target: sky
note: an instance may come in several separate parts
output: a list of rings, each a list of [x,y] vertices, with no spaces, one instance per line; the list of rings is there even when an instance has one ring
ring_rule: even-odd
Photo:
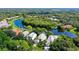
[[[0,0],[0,8],[79,8],[79,0]]]

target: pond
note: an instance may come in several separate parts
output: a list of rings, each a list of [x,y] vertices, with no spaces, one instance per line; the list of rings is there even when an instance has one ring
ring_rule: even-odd
[[[63,34],[71,38],[77,38],[77,35],[73,33],[66,31],[60,32],[56,29],[53,29],[52,32],[54,35],[62,35]]]

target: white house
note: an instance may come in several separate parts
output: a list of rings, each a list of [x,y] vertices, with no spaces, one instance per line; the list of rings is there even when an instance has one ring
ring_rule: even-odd
[[[13,16],[15,17],[5,18],[8,20],[20,17],[18,16]]]
[[[30,34],[29,33],[28,31],[24,31],[23,33],[24,37],[26,37]]]
[[[34,39],[34,43],[37,44],[40,42],[37,38],[35,41]]]
[[[59,19],[53,18],[48,18],[52,21],[59,21]]]
[[[45,51],[49,51],[50,46],[49,48],[49,46],[45,46],[44,49]]]
[[[29,37],[27,38],[34,40],[37,36],[38,35],[34,32],[33,32],[27,36]]]
[[[54,21],[58,21],[58,19],[53,19]]]
[[[38,39],[42,41],[46,40],[47,37],[45,33],[41,33],[38,37]]]
[[[9,24],[8,24],[7,20],[4,19],[4,20],[0,22],[0,28],[5,27],[9,27],[11,25]]]
[[[18,16],[13,16],[15,17],[9,17],[12,19],[20,17]]]
[[[10,20],[12,18],[7,18],[5,19]]]
[[[17,18],[20,16],[15,16]]]
[[[47,40],[47,43],[45,44],[50,44],[50,42],[52,42],[60,36],[54,35],[50,35]]]
[[[53,20],[53,18],[49,18],[47,19]]]

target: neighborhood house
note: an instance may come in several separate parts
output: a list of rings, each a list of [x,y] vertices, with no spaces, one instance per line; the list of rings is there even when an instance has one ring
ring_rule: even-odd
[[[38,35],[34,32],[32,32],[32,33],[28,35],[28,38],[32,40],[34,40],[37,36]]]
[[[9,24],[8,24],[7,20],[4,20],[0,22],[0,28],[5,27],[9,27],[11,25]]]
[[[52,42],[59,37],[57,36],[59,35],[50,35],[47,40],[47,44],[51,44],[49,43]]]
[[[27,37],[29,33],[28,31],[24,31],[23,33],[24,37]]]
[[[46,40],[47,37],[45,33],[41,33],[38,37],[38,39],[42,41]]]
[[[64,27],[65,29],[69,29],[73,27],[71,24],[65,24]]]
[[[11,30],[16,33],[16,36],[20,35],[18,34],[22,32],[20,29],[16,28],[16,29]]]

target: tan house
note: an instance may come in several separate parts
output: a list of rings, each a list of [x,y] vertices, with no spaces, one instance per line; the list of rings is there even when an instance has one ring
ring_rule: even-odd
[[[64,27],[65,29],[69,29],[73,27],[72,24],[65,24]]]
[[[20,35],[18,34],[22,32],[20,29],[16,28],[16,29],[11,30],[16,33],[16,36]]]

